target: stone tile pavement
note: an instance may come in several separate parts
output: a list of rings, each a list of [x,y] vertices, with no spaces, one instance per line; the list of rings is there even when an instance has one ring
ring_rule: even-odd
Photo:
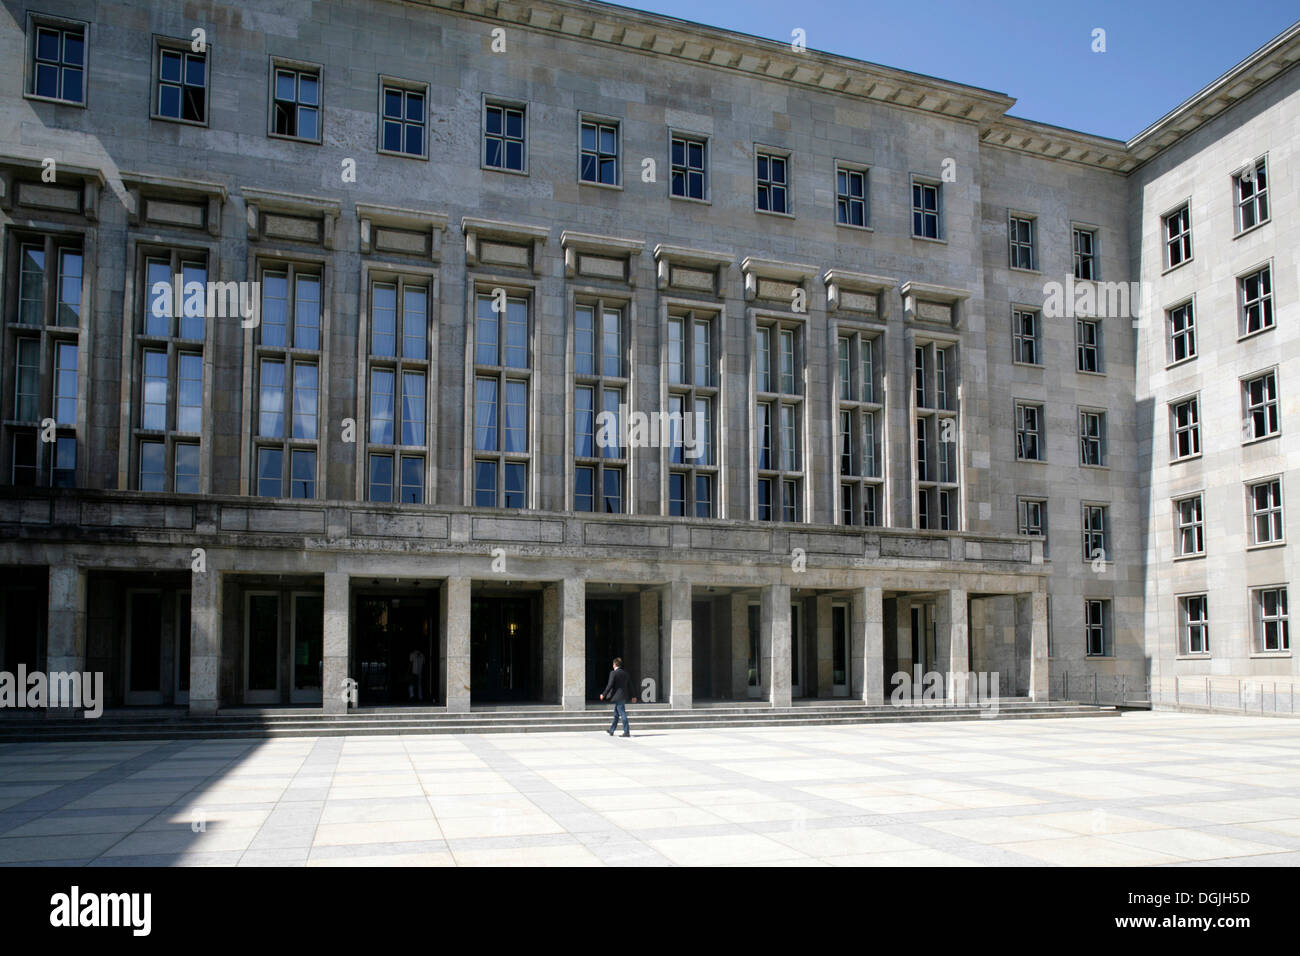
[[[1283,719],[1135,712],[1119,719],[983,721],[832,727],[650,731],[627,740],[603,734],[392,736],[234,741],[12,744],[0,746],[0,865],[134,865],[887,865],[1300,866],[1300,723]]]

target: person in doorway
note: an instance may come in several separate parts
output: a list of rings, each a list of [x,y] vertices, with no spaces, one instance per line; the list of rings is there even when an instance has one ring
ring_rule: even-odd
[[[408,688],[408,699],[417,699],[422,702],[423,698],[422,681],[425,656],[417,647],[409,654],[410,668],[410,678]]]
[[[621,717],[623,727],[623,737],[630,737],[629,725],[626,710],[626,703],[630,700],[628,691],[630,680],[627,671],[623,669],[621,658],[615,657],[612,663],[613,668],[604,691],[600,696],[600,700],[610,700],[613,704],[613,721],[606,733],[613,736]]]

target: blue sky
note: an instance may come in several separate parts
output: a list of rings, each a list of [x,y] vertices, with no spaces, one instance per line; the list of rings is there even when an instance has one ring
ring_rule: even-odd
[[[1133,136],[1300,18],[1298,0],[1132,0],[1077,3],[1060,0],[968,0],[909,0],[884,4],[874,0],[637,0],[623,5],[789,43],[794,29],[804,29],[808,47],[1006,93],[1018,99],[1010,114],[1122,140]],[[1093,28],[1106,30],[1106,53],[1091,51]]]

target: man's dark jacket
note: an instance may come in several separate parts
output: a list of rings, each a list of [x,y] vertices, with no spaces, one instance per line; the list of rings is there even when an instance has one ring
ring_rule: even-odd
[[[630,678],[625,668],[620,667],[611,671],[607,685],[602,695],[606,701],[614,703],[625,703],[629,701],[628,687]]]

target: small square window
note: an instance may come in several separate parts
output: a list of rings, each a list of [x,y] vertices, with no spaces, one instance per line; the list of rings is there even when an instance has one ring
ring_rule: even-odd
[[[526,111],[524,106],[490,102],[485,103],[484,122],[484,146],[483,163],[486,167],[511,172],[526,172],[527,155],[526,150]]]
[[[1261,545],[1280,543],[1284,540],[1282,490],[1280,478],[1271,478],[1248,485],[1247,489],[1250,524],[1250,544]]]
[[[1178,557],[1191,557],[1205,554],[1205,539],[1203,498],[1200,494],[1175,500],[1176,548]]]
[[[1275,322],[1272,286],[1271,266],[1265,266],[1260,269],[1238,278],[1239,314],[1239,334],[1244,337],[1272,328]]]
[[[1239,233],[1268,221],[1270,214],[1268,196],[1268,180],[1265,160],[1261,158],[1254,163],[1249,164],[1233,177],[1234,195],[1236,207],[1236,228]]]
[[[1035,224],[1034,218],[1011,215],[1008,222],[1009,254],[1009,266],[1014,269],[1031,270],[1035,268],[1034,242]]]
[[[693,199],[707,201],[707,162],[708,144],[706,139],[683,134],[673,134],[670,138],[670,193],[672,197]]]
[[[156,45],[156,85],[153,117],[203,125],[208,122],[208,58],[206,52],[194,52],[189,45],[178,42],[159,40]]]
[[[1169,335],[1169,356],[1171,363],[1176,363],[1197,357],[1197,341],[1193,301],[1190,300],[1167,311]]]
[[[271,135],[318,143],[321,139],[321,74],[319,68],[303,67],[273,62],[272,73]],[[404,142],[404,137],[398,137],[394,131],[393,143]],[[397,117],[392,119],[396,126]]]
[[[64,21],[30,19],[29,95],[76,104],[83,104],[85,99],[86,45],[86,26]]]
[[[1088,319],[1076,319],[1076,337],[1077,371],[1100,374],[1104,372],[1102,344],[1102,330],[1100,321]]]
[[[1075,226],[1072,231],[1074,278],[1084,280],[1097,280],[1099,276],[1097,258],[1096,231]]]
[[[418,158],[424,158],[427,154],[426,132],[427,126],[427,86],[401,85],[398,81],[383,81],[380,88],[380,113],[379,117],[380,139],[379,148],[381,152]]]
[[[612,186],[620,186],[620,130],[617,122],[584,117],[580,124],[579,165],[579,180],[584,183]]]
[[[1251,592],[1254,630],[1254,649],[1256,653],[1289,652],[1289,617],[1287,588],[1283,586],[1256,589]]]
[[[1249,442],[1280,435],[1279,405],[1276,372],[1271,370],[1262,374],[1243,380],[1242,384],[1244,408],[1243,441]]]
[[[1013,340],[1013,355],[1015,363],[1034,365],[1042,365],[1042,359],[1040,329],[1041,323],[1038,311],[1022,309],[1013,309],[1012,314]]]
[[[1199,397],[1193,396],[1170,404],[1171,457],[1175,461],[1195,457],[1201,453],[1199,411]]]

